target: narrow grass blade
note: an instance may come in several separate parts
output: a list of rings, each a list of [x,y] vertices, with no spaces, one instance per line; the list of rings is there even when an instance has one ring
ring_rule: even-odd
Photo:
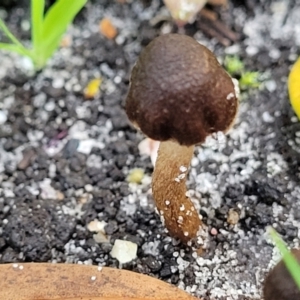
[[[299,289],[300,289],[300,267],[297,260],[287,248],[285,244],[276,231],[272,228],[270,228],[269,231],[271,237],[276,246],[280,251],[284,262],[292,277],[296,283]]]
[[[43,42],[44,60],[48,59],[53,53],[58,46],[61,39],[68,26],[72,21],[76,15],[86,3],[88,0],[57,0],[51,7],[46,14],[43,25],[42,36]]]
[[[17,53],[24,56],[28,56],[28,57],[32,58],[30,54],[27,50],[25,52],[24,49],[19,47],[19,46],[12,44],[4,43],[0,43],[0,50],[4,50]]]
[[[10,40],[11,42],[20,48],[24,48],[25,50],[25,48],[19,41],[11,32],[2,20],[1,18],[0,21],[0,28],[4,33]]]
[[[42,29],[43,25],[44,13],[45,1],[43,0],[31,0],[31,33],[32,43],[34,51],[38,53],[39,51],[39,47],[41,46],[42,38]]]

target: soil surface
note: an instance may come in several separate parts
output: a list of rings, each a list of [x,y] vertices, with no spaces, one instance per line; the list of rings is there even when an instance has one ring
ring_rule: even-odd
[[[219,14],[220,20],[240,36],[239,40],[228,47],[222,46],[216,39],[206,36],[199,28],[200,19],[180,30],[212,49],[222,63],[226,55],[238,55],[248,70],[261,72],[262,84],[259,89],[249,89],[243,93],[236,125],[226,137],[213,140],[196,149],[187,183],[188,191],[209,229],[209,248],[201,255],[168,236],[155,210],[150,188],[153,167],[149,157],[139,153],[138,144],[145,137],[129,124],[124,109],[124,102],[128,88],[130,71],[141,49],[156,36],[168,32],[178,32],[177,27],[166,16],[166,10],[160,1],[107,1],[89,2],[76,18],[74,24],[68,31],[67,36],[70,43],[60,48],[42,71],[33,75],[28,61],[14,54],[0,51],[0,262],[46,262],[91,264],[127,269],[157,277],[204,299],[261,299],[261,284],[267,272],[280,257],[267,237],[266,227],[272,225],[291,247],[299,247],[300,212],[299,199],[300,124],[290,106],[287,91],[287,77],[291,66],[300,53],[300,1],[285,0],[271,1],[230,1],[227,8],[212,8]],[[25,44],[29,44],[30,33],[29,10],[23,7],[0,8],[0,16],[5,19],[9,27]],[[130,241],[138,245],[137,259],[122,265],[109,254],[117,238]],[[99,33],[99,20],[109,17],[119,32],[114,40],[109,40]],[[102,77],[101,93],[89,102],[84,99],[84,90],[90,79]],[[125,179],[133,168],[142,168],[145,174],[141,184],[130,183]],[[87,229],[92,220],[99,220],[107,239]],[[237,224],[233,225],[230,217],[236,217]]]

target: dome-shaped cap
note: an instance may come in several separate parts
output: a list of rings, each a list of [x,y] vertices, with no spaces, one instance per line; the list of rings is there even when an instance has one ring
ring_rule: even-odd
[[[132,71],[130,89],[126,101],[126,111],[131,122],[138,126],[144,134],[155,140],[163,141],[173,139],[183,145],[191,145],[204,142],[207,136],[215,132],[226,132],[233,122],[237,111],[238,101],[234,85],[231,78],[218,62],[213,53],[193,39],[185,35],[173,34],[168,34],[157,37],[143,50]]]

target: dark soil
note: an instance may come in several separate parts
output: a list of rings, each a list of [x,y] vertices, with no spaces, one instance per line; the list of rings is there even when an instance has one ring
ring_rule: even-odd
[[[273,226],[290,246],[299,247],[300,224],[299,187],[300,125],[289,104],[286,82],[290,67],[300,53],[300,1],[232,1],[227,9],[215,9],[224,23],[240,35],[239,41],[226,48],[214,39],[204,35],[195,24],[186,26],[186,32],[214,51],[221,61],[229,54],[239,55],[247,70],[260,71],[263,83],[259,89],[249,89],[243,93],[238,119],[235,126],[226,138],[197,148],[189,175],[188,189],[210,231],[218,234],[210,235],[209,248],[202,256],[168,236],[155,212],[150,189],[151,175],[153,168],[149,157],[141,156],[137,145],[144,137],[129,124],[124,109],[124,102],[128,87],[130,71],[141,49],[159,34],[179,31],[168,19],[151,26],[153,18],[163,13],[163,4],[158,1],[130,1],[126,5],[112,1],[94,1],[81,11],[67,34],[72,37],[72,45],[58,51],[43,70],[35,75],[29,75],[28,62],[14,54],[0,52],[0,262],[61,262],[91,264],[120,268],[119,262],[109,255],[116,239],[128,240],[138,245],[137,258],[121,267],[160,278],[206,299],[260,299],[262,281],[266,273],[280,257],[266,235],[266,226]],[[0,11],[15,34],[27,43],[30,36],[27,9],[14,6]],[[98,23],[105,16],[111,19],[120,32],[115,40],[108,40],[98,32]],[[89,80],[100,76],[103,80],[100,96],[91,101],[84,101],[83,91]],[[86,226],[93,220],[105,221],[108,242],[98,243]],[[146,174],[141,185],[129,184],[125,178],[133,168],[142,168]],[[226,220],[232,210],[238,212],[239,222],[231,226]]]

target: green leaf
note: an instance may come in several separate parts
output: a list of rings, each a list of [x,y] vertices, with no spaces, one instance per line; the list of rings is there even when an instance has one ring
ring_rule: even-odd
[[[42,32],[44,13],[45,1],[43,0],[31,0],[31,36],[33,48],[34,48],[36,52],[40,52],[38,50],[42,43]]]
[[[76,15],[86,3],[88,0],[57,0],[51,7],[46,14],[43,25],[42,34],[42,52],[43,58],[45,61],[51,56],[58,46],[62,37],[66,30],[68,26],[73,20]]]
[[[298,262],[294,256],[287,248],[285,244],[276,231],[272,228],[270,228],[269,231],[271,237],[276,246],[279,250],[281,252],[282,258],[284,262],[292,277],[296,283],[299,289],[300,289],[300,267],[298,263]]]

